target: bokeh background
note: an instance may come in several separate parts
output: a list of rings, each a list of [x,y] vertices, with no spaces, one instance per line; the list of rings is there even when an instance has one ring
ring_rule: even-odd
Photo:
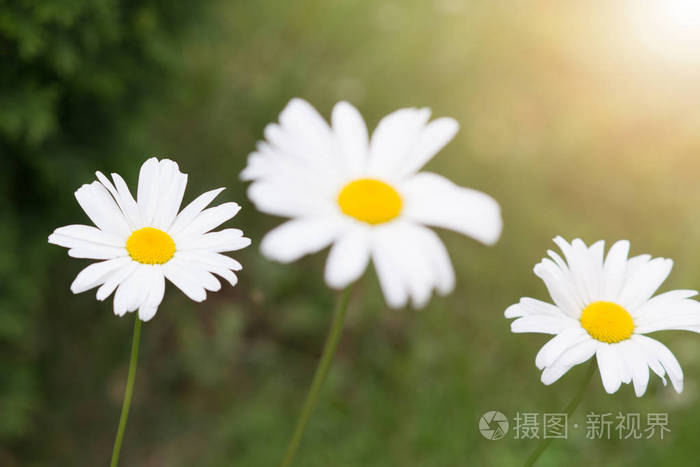
[[[255,212],[237,176],[263,130],[294,95],[308,99],[327,117],[335,101],[346,99],[358,106],[372,128],[382,116],[402,106],[430,106],[436,116],[453,116],[462,124],[456,139],[427,166],[458,183],[491,193],[502,203],[505,227],[501,241],[491,249],[451,232],[443,232],[459,279],[456,292],[420,311],[385,309],[373,270],[354,287],[342,342],[321,399],[297,457],[297,466],[405,466],[518,465],[536,446],[532,440],[485,440],[476,428],[481,414],[498,409],[512,418],[519,412],[559,412],[577,388],[585,370],[577,367],[550,388],[541,385],[533,358],[547,336],[511,334],[502,310],[522,296],[548,299],[544,287],[531,271],[557,234],[587,240],[630,238],[634,252],[674,258],[677,264],[663,288],[700,288],[700,182],[700,6],[691,0],[561,2],[554,0],[452,0],[166,1],[73,0],[64,2],[0,1],[0,466],[97,466],[108,464],[125,382],[133,317],[115,318],[110,300],[97,303],[92,292],[73,296],[68,285],[87,261],[68,259],[64,249],[46,244],[47,235],[57,226],[88,221],[72,195],[77,186],[93,180],[95,170],[120,172],[134,188],[140,164],[150,155],[172,157],[191,175],[185,201],[204,190],[227,185],[222,200],[236,200],[245,208],[229,225],[242,228],[255,241],[281,221]],[[322,284],[323,253],[288,266],[268,263],[254,246],[235,255],[244,265],[237,288],[226,288],[198,306],[170,286],[157,316],[144,327],[135,397],[126,434],[122,466],[270,466],[280,461],[316,364],[336,296]],[[696,465],[700,418],[700,337],[677,331],[658,335],[675,352],[686,373],[686,390],[679,396],[653,376],[646,396],[638,400],[628,384],[615,395],[605,395],[597,375],[572,422],[585,425],[585,412],[668,413],[671,432],[662,440],[587,440],[583,429],[571,430],[569,440],[556,442],[543,457],[540,466]]]

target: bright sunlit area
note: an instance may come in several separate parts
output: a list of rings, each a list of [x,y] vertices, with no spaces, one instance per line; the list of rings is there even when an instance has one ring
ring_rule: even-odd
[[[267,467],[281,465],[291,445],[297,443],[287,467],[522,467],[541,441],[525,434],[522,423],[537,423],[544,430],[544,414],[561,413],[578,393],[580,404],[568,421],[566,437],[553,440],[537,461],[537,467],[641,466],[697,466],[700,433],[700,328],[687,329],[695,308],[662,307],[664,330],[648,325],[649,337],[660,341],[678,361],[682,376],[664,349],[638,363],[647,353],[625,349],[603,378],[589,340],[628,342],[644,321],[612,298],[589,303],[560,293],[587,293],[609,280],[619,287],[623,277],[648,259],[624,262],[627,242],[618,243],[608,269],[602,266],[602,241],[606,252],[619,240],[629,240],[629,257],[650,254],[656,260],[649,276],[637,276],[638,302],[676,290],[670,298],[696,300],[684,291],[700,289],[700,0],[281,0],[0,2],[0,467],[107,466],[120,442],[119,467]],[[563,264],[557,255],[535,274],[534,266],[559,248],[555,236],[592,246],[590,263],[574,258],[566,287],[547,287],[542,278]],[[365,173],[358,162],[369,160],[368,138],[387,114],[404,110],[376,152],[388,160],[380,175]],[[552,318],[546,333],[511,332],[525,296],[550,304],[534,309]],[[400,254],[380,256],[369,249],[378,245],[363,235],[406,220],[427,219],[425,229],[382,238],[382,246]],[[197,199],[180,224],[166,222],[178,211],[146,205],[154,225],[140,225],[138,198],[168,202],[184,194],[180,210]],[[560,361],[559,344],[544,347],[566,323],[588,339]],[[311,410],[304,407],[326,342],[337,345]],[[266,235],[295,215],[315,227],[265,242]],[[630,436],[615,427],[639,415],[640,429],[664,420],[665,432]],[[332,250],[337,228],[360,225],[353,249]],[[170,277],[129,274],[189,259],[191,269],[170,271]],[[610,437],[589,430],[592,415],[610,414]],[[128,312],[141,299],[163,299],[144,307],[145,320],[136,335],[138,311]],[[127,389],[132,381],[129,420],[119,429]],[[448,197],[458,185],[487,195]],[[136,292],[115,292],[122,272]],[[119,231],[114,235],[97,236],[93,221]],[[419,170],[432,173],[410,183],[398,178]],[[96,172],[119,175],[102,190]],[[203,231],[226,216],[219,237]],[[115,192],[123,203],[98,209]],[[419,307],[403,304],[405,293],[416,294]],[[162,180],[151,157],[176,160],[162,164]],[[99,259],[117,262],[80,272]],[[194,220],[206,200],[214,210]],[[304,429],[295,437],[301,414],[306,413]],[[331,206],[322,216],[306,208]],[[604,269],[598,283],[587,274]],[[559,312],[568,305],[575,311],[562,318]]]
[[[700,66],[700,1],[694,0],[625,0],[625,15],[632,29],[633,39],[638,40],[641,45],[662,62],[668,60],[680,62],[690,65]]]

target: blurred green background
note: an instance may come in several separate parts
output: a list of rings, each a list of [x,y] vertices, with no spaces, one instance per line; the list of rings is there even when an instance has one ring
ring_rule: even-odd
[[[591,2],[454,0],[222,1],[211,2],[83,0],[44,2],[2,0],[0,10],[0,466],[97,466],[108,464],[125,382],[133,317],[115,318],[110,300],[97,303],[92,292],[73,296],[68,286],[87,261],[68,259],[64,249],[46,244],[47,235],[57,226],[88,221],[72,195],[77,186],[93,180],[95,170],[120,172],[134,188],[140,164],[150,155],[172,157],[190,177],[186,202],[203,190],[227,185],[222,200],[235,200],[245,207],[231,223],[254,239],[254,246],[234,255],[245,265],[238,286],[212,295],[204,304],[194,304],[171,286],[156,318],[145,325],[135,395],[122,456],[122,466],[270,466],[280,461],[321,350],[335,296],[322,283],[323,254],[287,266],[262,259],[256,245],[263,234],[281,221],[254,211],[237,176],[263,130],[294,95],[308,99],[327,118],[333,103],[344,98],[359,107],[372,128],[383,115],[404,106],[430,106],[436,116],[453,116],[461,122],[460,134],[427,166],[463,185],[486,191],[502,203],[505,226],[502,240],[490,249],[451,232],[441,232],[457,271],[458,290],[421,311],[385,309],[373,270],[354,287],[343,339],[320,402],[297,456],[296,466],[407,466],[518,465],[536,446],[532,440],[485,440],[476,428],[481,414],[496,409],[513,418],[517,412],[559,412],[575,391],[585,370],[579,366],[551,387],[542,386],[533,358],[547,336],[511,334],[502,310],[525,295],[548,300],[544,287],[531,271],[557,234],[586,240],[630,238],[634,252],[674,258],[677,265],[663,288],[700,288],[700,222],[696,213],[700,195],[700,11],[688,0]],[[552,445],[539,465],[696,465],[700,418],[700,340],[689,332],[658,335],[675,353],[686,372],[685,392],[678,396],[653,376],[646,396],[637,400],[630,385],[606,396],[597,375],[572,422],[585,425],[584,413],[668,413],[671,432],[662,440],[588,440],[582,427]]]

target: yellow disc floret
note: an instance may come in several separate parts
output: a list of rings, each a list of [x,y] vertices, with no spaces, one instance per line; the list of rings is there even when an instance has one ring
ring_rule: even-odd
[[[621,306],[615,303],[602,301],[598,301],[590,304],[584,309],[580,318],[580,322],[583,328],[595,339],[602,342],[611,343],[616,343],[628,339],[632,335],[635,326],[633,319],[627,310]]]
[[[340,192],[337,199],[342,212],[361,221],[374,225],[387,222],[395,218],[400,214],[403,202],[400,195],[393,187],[382,181],[369,178],[363,178],[348,183]]]
[[[156,228],[146,227],[135,231],[131,234],[126,243],[126,249],[133,260],[145,264],[163,264],[169,261],[173,256],[176,250],[175,243],[169,234]]]

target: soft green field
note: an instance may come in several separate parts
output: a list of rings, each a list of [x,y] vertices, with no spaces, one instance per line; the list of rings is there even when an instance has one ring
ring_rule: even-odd
[[[325,252],[288,266],[270,263],[257,250],[262,234],[282,221],[255,212],[237,176],[267,123],[274,120],[291,97],[308,99],[327,118],[335,101],[348,99],[365,115],[372,128],[384,114],[405,106],[430,106],[435,116],[453,116],[462,126],[456,138],[427,167],[460,183],[492,194],[502,205],[505,228],[500,243],[489,248],[452,232],[439,232],[449,249],[457,274],[457,290],[447,298],[435,298],[425,310],[389,310],[384,306],[373,269],[353,289],[344,335],[328,380],[296,459],[296,466],[508,466],[521,464],[537,443],[527,440],[486,441],[477,430],[480,415],[496,409],[513,418],[517,412],[560,412],[579,385],[585,369],[578,366],[553,386],[543,386],[533,360],[546,335],[512,335],[502,312],[523,295],[548,300],[545,287],[531,271],[557,235],[586,241],[631,239],[633,252],[673,258],[677,264],[662,290],[700,287],[700,222],[696,213],[700,194],[700,62],[650,49],[633,33],[621,2],[491,1],[484,0],[289,2],[263,1],[215,2],[173,52],[181,72],[171,74],[167,93],[155,94],[123,130],[124,147],[103,149],[99,167],[84,164],[76,154],[73,166],[50,175],[61,189],[50,194],[56,205],[71,207],[37,224],[42,230],[26,248],[51,259],[44,275],[31,339],[33,350],[26,364],[38,374],[29,427],[0,450],[0,464],[30,466],[106,465],[117,423],[128,361],[132,317],[115,318],[110,300],[96,303],[93,292],[73,296],[68,289],[74,275],[86,264],[45,243],[45,236],[56,226],[87,221],[72,197],[78,184],[91,181],[93,170],[119,171],[134,188],[140,163],[149,155],[172,157],[190,175],[186,201],[205,189],[228,186],[221,199],[238,201],[245,208],[229,225],[242,228],[255,245],[234,255],[245,265],[238,286],[213,295],[199,306],[169,285],[157,317],[143,327],[141,362],[122,458],[124,466],[271,466],[280,461],[316,364],[336,297],[322,282]],[[656,335],[677,355],[686,375],[684,392],[679,396],[653,375],[646,395],[638,400],[629,384],[613,395],[605,394],[597,374],[573,420],[568,441],[555,441],[538,466],[661,466],[695,465],[700,424],[700,337],[683,331]],[[663,440],[588,440],[585,436],[585,413],[668,413],[670,431]]]

